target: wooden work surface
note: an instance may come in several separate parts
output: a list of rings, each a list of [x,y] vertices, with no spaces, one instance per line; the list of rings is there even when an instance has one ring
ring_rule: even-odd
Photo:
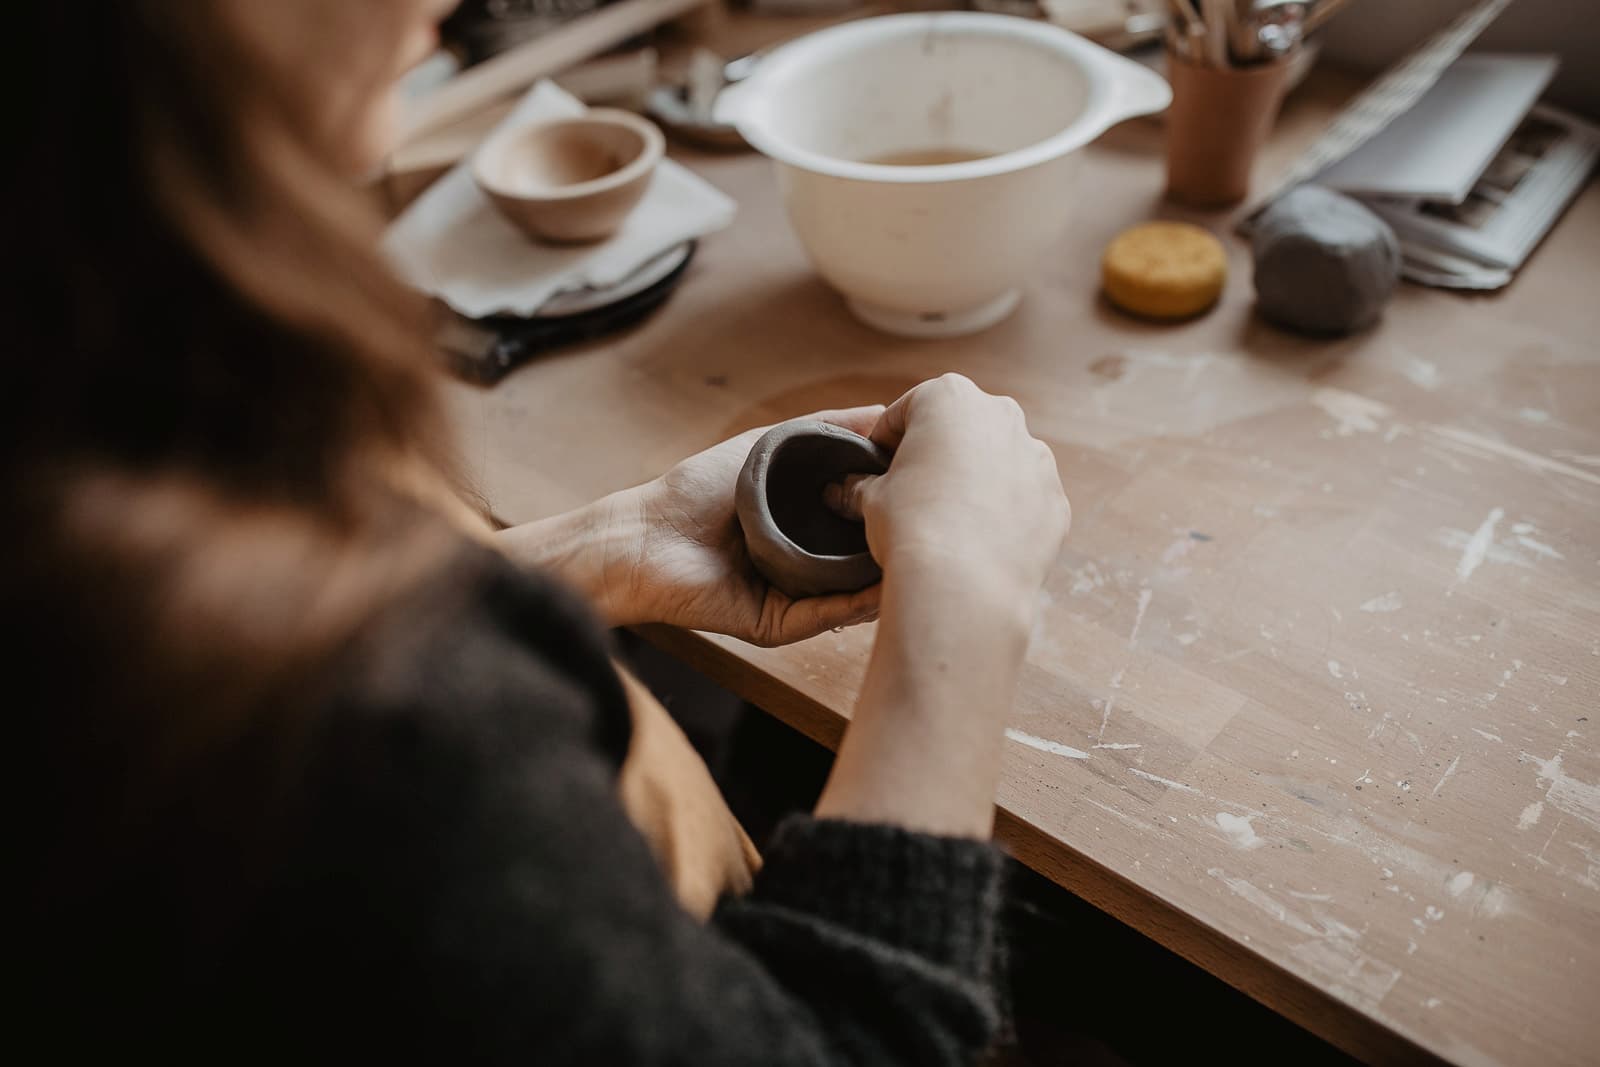
[[[972,339],[914,343],[869,332],[809,272],[760,158],[679,154],[741,205],[735,227],[706,241],[679,294],[640,330],[528,366],[492,390],[455,392],[467,456],[498,517],[514,523],[556,512],[657,475],[678,459],[740,430],[822,408],[889,400],[920,380],[954,368],[1021,401],[1033,430],[1053,446],[1076,513],[1016,702],[999,801],[1001,839],[1027,864],[1350,1052],[1381,1062],[1435,1055],[1458,1063],[1594,1063],[1600,1055],[1600,414],[1600,188],[1592,183],[1508,291],[1481,298],[1404,286],[1380,327],[1351,340],[1317,343],[1283,334],[1252,317],[1248,250],[1229,236],[1231,276],[1220,307],[1189,325],[1143,326],[1097,299],[1097,253],[1118,229],[1161,213],[1160,125],[1142,121],[1115,130],[1088,151],[1078,221],[1007,322]],[[869,626],[778,650],[655,627],[650,637],[817,740],[838,743],[874,636]],[[1291,99],[1263,169],[1280,164],[1318,129],[1355,83],[1320,73]],[[1245,1053],[1248,1034],[1206,1035]]]

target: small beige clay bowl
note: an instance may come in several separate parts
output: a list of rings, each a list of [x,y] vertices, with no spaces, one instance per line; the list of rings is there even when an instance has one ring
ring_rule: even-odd
[[[596,108],[580,116],[537,123],[493,135],[476,153],[472,169],[477,184],[504,215],[532,238],[558,242],[591,242],[613,235],[642,197],[664,152],[664,137],[654,124],[628,111]]]

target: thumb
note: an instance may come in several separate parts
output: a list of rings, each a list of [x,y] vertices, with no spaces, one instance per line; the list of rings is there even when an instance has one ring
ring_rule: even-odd
[[[842,517],[857,521],[863,521],[865,495],[878,476],[865,474],[850,474],[840,481],[828,484],[824,489],[824,501],[830,509]]]
[[[791,600],[785,598],[774,614],[769,614],[759,643],[770,646],[782,645],[809,638],[829,630],[852,626],[875,620],[881,600],[881,583],[853,593],[835,594]]]

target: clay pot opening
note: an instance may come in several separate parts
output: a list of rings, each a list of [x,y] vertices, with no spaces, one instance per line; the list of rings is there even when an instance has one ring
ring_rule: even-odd
[[[767,474],[767,501],[773,523],[782,534],[803,551],[816,556],[850,556],[868,550],[864,524],[840,516],[828,508],[823,498],[825,488],[841,469],[860,469],[860,452],[850,442],[833,438],[797,437],[783,443],[772,456]]]

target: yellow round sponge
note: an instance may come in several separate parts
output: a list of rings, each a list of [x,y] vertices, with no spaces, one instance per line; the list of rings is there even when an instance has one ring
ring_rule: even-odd
[[[1186,223],[1159,221],[1137,225],[1119,234],[1106,248],[1102,262],[1103,284],[1108,299],[1126,311],[1154,319],[1176,319],[1190,317],[1210,307],[1221,294],[1226,276],[1226,257],[1222,244],[1208,230]]]

